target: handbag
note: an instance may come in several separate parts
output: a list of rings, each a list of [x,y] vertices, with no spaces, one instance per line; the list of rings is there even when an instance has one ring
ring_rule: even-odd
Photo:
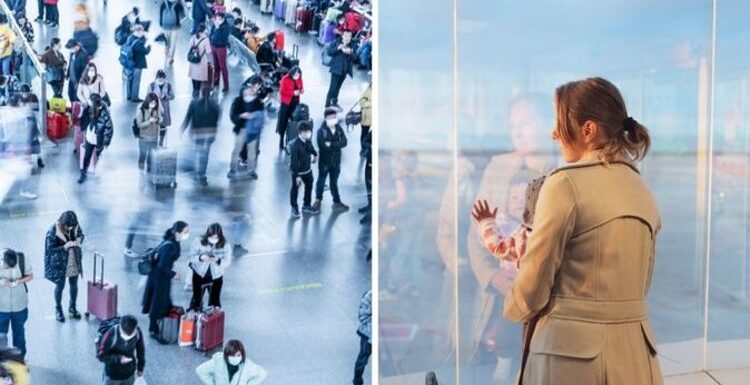
[[[361,124],[362,120],[362,111],[354,111],[354,107],[355,107],[359,104],[359,100],[358,102],[354,104],[345,117],[345,123],[347,127],[351,126],[355,126]]]

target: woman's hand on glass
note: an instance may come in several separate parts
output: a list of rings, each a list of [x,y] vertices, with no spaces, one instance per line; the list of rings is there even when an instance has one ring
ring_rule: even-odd
[[[492,219],[496,218],[498,209],[496,206],[492,211],[489,207],[487,200],[477,200],[473,206],[472,215],[477,222],[481,222],[483,220],[488,219]]]

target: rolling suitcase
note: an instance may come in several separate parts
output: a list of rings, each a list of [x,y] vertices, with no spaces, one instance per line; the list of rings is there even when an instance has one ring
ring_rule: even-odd
[[[179,331],[179,339],[178,343],[181,347],[194,345],[195,341],[195,336],[196,332],[195,328],[196,324],[196,316],[194,312],[191,311],[181,317]]]
[[[91,314],[102,321],[117,316],[118,294],[117,285],[107,282],[105,283],[103,279],[103,270],[104,261],[102,256],[95,252],[94,255],[94,272],[92,276],[92,281],[88,281],[87,286],[87,310],[84,316],[88,319]],[[99,282],[96,281],[97,259],[101,259],[101,269]]]
[[[319,32],[318,33],[318,37],[317,42],[321,45],[325,45],[326,43],[326,33],[325,33],[331,23],[327,21],[322,21]]]
[[[157,147],[150,152],[147,159],[147,173],[149,182],[153,184],[156,188],[163,187],[176,188],[177,158],[177,151],[173,149],[170,149],[166,147]]]
[[[197,329],[195,344],[196,349],[205,352],[207,352],[220,347],[223,345],[224,334],[225,314],[223,310],[210,308],[207,311],[199,313],[196,323]]]
[[[294,44],[292,50],[292,54],[284,54],[282,57],[282,65],[287,71],[287,72],[296,66],[299,66],[299,61],[298,56],[299,48],[297,44]]]
[[[322,34],[323,38],[321,44],[325,45],[334,42],[336,39],[336,33],[335,33],[337,26],[335,23],[331,23],[327,24],[325,29],[322,30]]]
[[[297,14],[296,31],[299,33],[308,33],[311,31],[313,22],[313,13],[311,9],[306,7],[298,8]]]
[[[273,0],[260,0],[260,12],[263,14],[271,14],[273,11]]]
[[[297,10],[298,0],[286,0],[285,9],[285,16],[284,20],[285,24],[291,27],[295,27],[297,19]]]
[[[65,138],[67,136],[69,127],[69,122],[68,118],[65,114],[56,112],[49,112],[47,116],[47,135],[50,140],[55,141]]]
[[[286,19],[285,18],[286,5],[286,1],[284,0],[275,0],[274,10],[274,14],[275,18],[282,20]]]
[[[275,31],[275,41],[274,50],[278,52],[280,52],[284,51],[285,47],[285,34],[283,30],[279,29]]]
[[[183,308],[176,307],[169,311],[166,317],[159,319],[159,337],[168,344],[177,344],[179,337],[180,320],[184,312]]]

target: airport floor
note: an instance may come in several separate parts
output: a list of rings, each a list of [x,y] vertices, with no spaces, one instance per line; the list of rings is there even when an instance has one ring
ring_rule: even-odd
[[[239,92],[238,86],[251,72],[242,66],[230,68],[230,93],[219,95],[223,111],[217,140],[212,147],[208,170],[208,188],[195,184],[188,173],[178,172],[177,189],[154,189],[144,181],[137,170],[137,143],[130,130],[137,104],[123,101],[121,71],[112,31],[131,6],[140,6],[144,19],[155,21],[148,37],[154,49],[148,57],[149,68],[144,71],[140,97],[164,63],[163,46],[152,41],[158,33],[157,4],[149,0],[89,2],[93,28],[100,35],[100,49],[95,60],[110,92],[115,132],[113,142],[102,158],[95,175],[82,185],[77,184],[78,171],[71,138],[56,146],[44,142],[45,170],[26,182],[40,196],[35,201],[18,197],[19,185],[12,188],[0,206],[0,244],[24,251],[36,276],[30,284],[30,315],[27,323],[28,357],[34,384],[76,385],[101,383],[102,366],[95,357],[93,341],[98,321],[54,321],[53,285],[43,278],[44,235],[63,210],[76,210],[85,235],[84,278],[79,284],[78,308],[83,312],[86,307],[86,281],[92,278],[92,256],[95,251],[104,255],[104,279],[118,284],[120,313],[134,313],[145,330],[149,319],[139,313],[144,282],[133,261],[122,256],[128,229],[136,229],[134,248],[138,252],[157,244],[165,229],[178,219],[189,222],[193,239],[212,222],[222,223],[231,243],[241,243],[249,253],[230,257],[222,294],[222,303],[227,315],[225,339],[236,338],[244,342],[249,357],[269,372],[266,384],[349,384],[360,343],[356,330],[359,298],[371,286],[371,266],[365,259],[370,246],[370,225],[362,226],[356,209],[366,204],[363,164],[359,156],[359,127],[349,133],[349,146],[344,150],[340,187],[343,201],[352,207],[347,213],[332,213],[330,192],[326,190],[320,215],[290,221],[288,159],[278,151],[275,115],[269,116],[262,137],[257,179],[231,182],[226,178],[234,140],[228,115],[230,102]],[[161,346],[147,339],[145,376],[150,385],[200,384],[193,370],[208,357],[189,347]],[[320,48],[313,35],[301,35],[286,27],[287,48],[297,43],[306,90],[302,101],[308,104],[316,126],[320,124],[330,75],[320,63]],[[171,106],[173,122],[166,144],[179,150],[181,158],[190,154],[189,142],[178,130],[191,97],[186,60],[189,25],[184,25],[174,66],[166,69],[178,96]],[[60,27],[55,30],[34,22],[37,39],[34,46],[40,52],[53,36],[66,42],[73,32],[72,12],[76,2],[60,2]],[[358,100],[370,81],[366,71],[359,71],[343,85],[339,104],[346,110]],[[250,1],[234,2],[266,32],[282,27],[282,22],[260,14]],[[183,290],[186,262],[181,259],[179,280],[173,284],[172,299],[186,307],[190,294]],[[27,2],[29,19],[37,17],[36,2]],[[365,378],[369,384],[369,366]]]

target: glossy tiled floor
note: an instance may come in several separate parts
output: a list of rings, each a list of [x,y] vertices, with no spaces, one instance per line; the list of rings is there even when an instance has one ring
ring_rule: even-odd
[[[350,382],[360,339],[355,334],[357,309],[361,294],[371,285],[370,266],[364,259],[370,244],[370,226],[360,226],[356,209],[366,203],[358,143],[359,129],[349,134],[351,143],[345,151],[340,184],[344,201],[352,206],[352,211],[338,215],[332,213],[327,195],[320,216],[290,222],[288,199],[289,182],[286,158],[278,153],[274,132],[275,116],[268,120],[262,140],[258,180],[231,183],[225,178],[233,141],[228,114],[229,104],[249,71],[240,67],[231,69],[232,88],[228,96],[220,96],[224,112],[218,137],[209,162],[209,188],[195,186],[187,173],[178,175],[178,189],[155,191],[141,181],[136,167],[137,145],[129,130],[136,105],[123,102],[117,51],[112,35],[116,25],[132,4],[141,7],[145,19],[156,20],[156,5],[151,1],[110,1],[106,8],[100,1],[90,1],[94,28],[100,35],[100,51],[95,59],[103,73],[113,101],[114,139],[95,176],[83,185],[76,184],[77,172],[70,139],[55,148],[45,143],[45,157],[48,167],[32,180],[40,196],[34,202],[18,198],[15,186],[0,207],[0,244],[25,251],[37,273],[31,285],[30,319],[27,324],[28,349],[34,384],[99,384],[102,370],[94,355],[93,339],[98,322],[92,321],[57,323],[53,316],[53,285],[42,278],[43,235],[63,210],[76,209],[86,235],[85,276],[90,279],[93,249],[105,255],[105,278],[119,284],[119,312],[138,314],[143,282],[132,263],[121,255],[129,227],[137,228],[134,249],[142,250],[156,243],[163,230],[178,218],[190,222],[195,237],[211,222],[222,222],[232,243],[241,242],[250,253],[231,259],[231,267],[226,275],[222,300],[227,313],[226,337],[244,340],[249,356],[270,372],[266,384],[340,384]],[[157,345],[147,340],[147,379],[149,384],[199,384],[193,369],[206,358],[192,349]],[[287,44],[298,43],[306,90],[302,101],[309,104],[316,123],[320,123],[328,79],[327,69],[319,64],[320,49],[312,36],[297,35],[287,28]],[[190,91],[185,58],[188,32],[183,31],[175,65],[168,73],[179,94],[172,108],[174,121],[180,123],[189,102]],[[39,50],[55,35],[66,41],[72,34],[72,2],[61,2],[61,27],[54,31],[35,23]],[[351,106],[366,88],[369,77],[361,71],[343,85],[340,101],[343,107]],[[236,3],[267,32],[281,23],[258,13],[248,0]],[[143,91],[163,61],[163,47],[154,43],[142,86]],[[168,145],[180,149],[180,157],[190,152],[174,126],[168,137]],[[174,285],[172,296],[177,304],[186,304],[189,298],[180,281]],[[79,307],[83,311],[86,303],[85,282],[80,284]],[[28,2],[28,15],[36,17],[36,2]],[[159,28],[155,26],[148,39],[153,40]],[[139,314],[142,324],[148,320]]]

